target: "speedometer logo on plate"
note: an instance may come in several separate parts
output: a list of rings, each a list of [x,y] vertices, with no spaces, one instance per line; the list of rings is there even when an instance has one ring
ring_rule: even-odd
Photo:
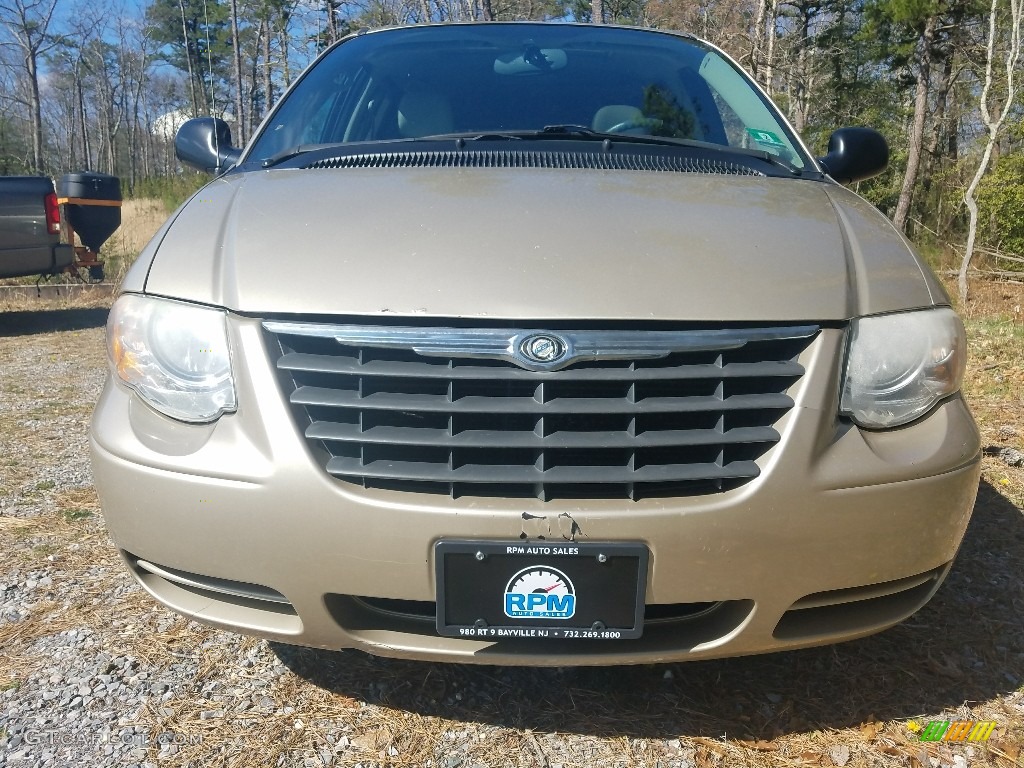
[[[549,566],[535,565],[523,569],[513,575],[506,586],[504,612],[507,617],[514,618],[541,619],[570,619],[575,613],[575,590],[569,578],[559,570]]]

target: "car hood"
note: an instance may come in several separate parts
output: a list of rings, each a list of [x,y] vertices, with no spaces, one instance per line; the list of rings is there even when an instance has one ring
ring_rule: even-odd
[[[946,300],[941,288],[917,260],[908,244],[873,207],[840,186],[820,181],[700,174],[544,169],[367,168],[363,169],[277,170],[235,174],[216,180],[190,200],[152,248],[145,291],[260,315],[434,316],[451,318],[688,320],[693,321],[842,320],[856,315],[926,306]]]

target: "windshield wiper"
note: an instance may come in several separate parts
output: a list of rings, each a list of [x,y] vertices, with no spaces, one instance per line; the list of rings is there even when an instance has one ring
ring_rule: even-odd
[[[554,135],[559,136],[563,135],[575,137],[579,137],[596,139],[613,138],[617,139],[622,137],[622,134],[618,134],[598,131],[587,126],[575,124],[555,124],[546,126],[539,132],[534,132],[539,134],[541,138],[548,137]]]
[[[703,146],[703,143],[684,139],[657,136],[648,134],[630,134],[598,131],[587,126],[571,124],[546,125],[541,132],[537,132],[537,138],[548,138],[562,136],[581,139],[604,140],[627,143],[635,143],[674,146]]]
[[[622,143],[636,143],[666,146],[691,146],[704,147],[705,143],[701,142],[648,135],[636,135],[598,131],[587,126],[572,124],[547,125],[543,129],[450,133],[427,136],[415,140],[430,141],[441,140],[485,141],[490,140],[577,140],[607,141]]]
[[[312,144],[300,144],[278,152],[262,160],[261,167],[270,168],[301,155],[321,150],[344,147],[351,148],[369,144],[398,145],[418,142],[457,141],[515,140],[537,138],[552,138],[534,130],[528,131],[485,131],[437,134],[420,137],[412,137],[361,142],[336,142]],[[568,135],[565,131],[553,131],[552,133]],[[584,127],[579,126],[580,130],[595,133]]]
[[[723,152],[752,157],[757,158],[771,164],[784,169],[794,176],[802,176],[804,169],[798,166],[776,154],[764,150],[718,145],[707,145],[716,148]]]
[[[658,137],[625,135],[599,132],[582,125],[551,125],[539,130],[481,131],[436,134],[420,137],[413,137],[363,142],[357,144],[370,144],[399,145],[407,143],[445,141],[466,142],[504,140],[519,141],[559,139],[574,139],[669,145],[685,144],[682,140],[662,139]],[[329,143],[296,145],[263,159],[260,165],[264,168],[270,168],[298,156],[320,150],[342,147],[348,148],[358,145],[353,142],[335,142]],[[698,142],[694,144],[703,146]]]
[[[557,124],[545,126],[542,130],[474,132],[445,134],[425,137],[420,140],[453,140],[474,141],[499,140],[539,140],[562,139],[694,148],[754,158],[781,168],[795,176],[802,175],[803,169],[775,154],[764,150],[735,147],[691,139],[646,135],[638,135],[598,131],[587,126],[574,124]]]
[[[338,142],[336,143],[314,144],[297,145],[279,152],[263,160],[261,164],[262,168],[269,168],[300,155],[317,150],[334,147],[343,146],[345,143]]]

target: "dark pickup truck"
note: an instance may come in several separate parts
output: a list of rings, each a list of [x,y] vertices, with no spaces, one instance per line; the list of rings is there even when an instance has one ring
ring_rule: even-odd
[[[71,246],[60,242],[60,214],[56,195],[51,179],[40,177],[0,177],[0,278],[40,274],[58,273],[74,261],[74,251]]]

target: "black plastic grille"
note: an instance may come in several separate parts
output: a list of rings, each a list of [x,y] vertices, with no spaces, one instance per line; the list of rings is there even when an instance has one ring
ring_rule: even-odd
[[[554,169],[655,171],[753,176],[765,176],[761,172],[739,163],[680,155],[666,155],[651,153],[613,153],[518,150],[478,150],[456,151],[441,150],[437,151],[392,152],[349,154],[321,159],[302,167],[308,169],[337,168],[400,168],[423,167],[454,168],[550,168]]]
[[[335,339],[272,332],[281,353],[276,362],[300,428],[322,458],[325,470],[339,479],[370,488],[469,496],[633,499],[713,493],[737,487],[759,475],[757,460],[780,439],[774,425],[794,403],[787,392],[805,371],[797,358],[814,336],[754,341],[736,349],[673,353],[661,359],[586,361],[555,372],[534,372],[500,360],[427,357],[406,349],[383,349],[342,345]]]

